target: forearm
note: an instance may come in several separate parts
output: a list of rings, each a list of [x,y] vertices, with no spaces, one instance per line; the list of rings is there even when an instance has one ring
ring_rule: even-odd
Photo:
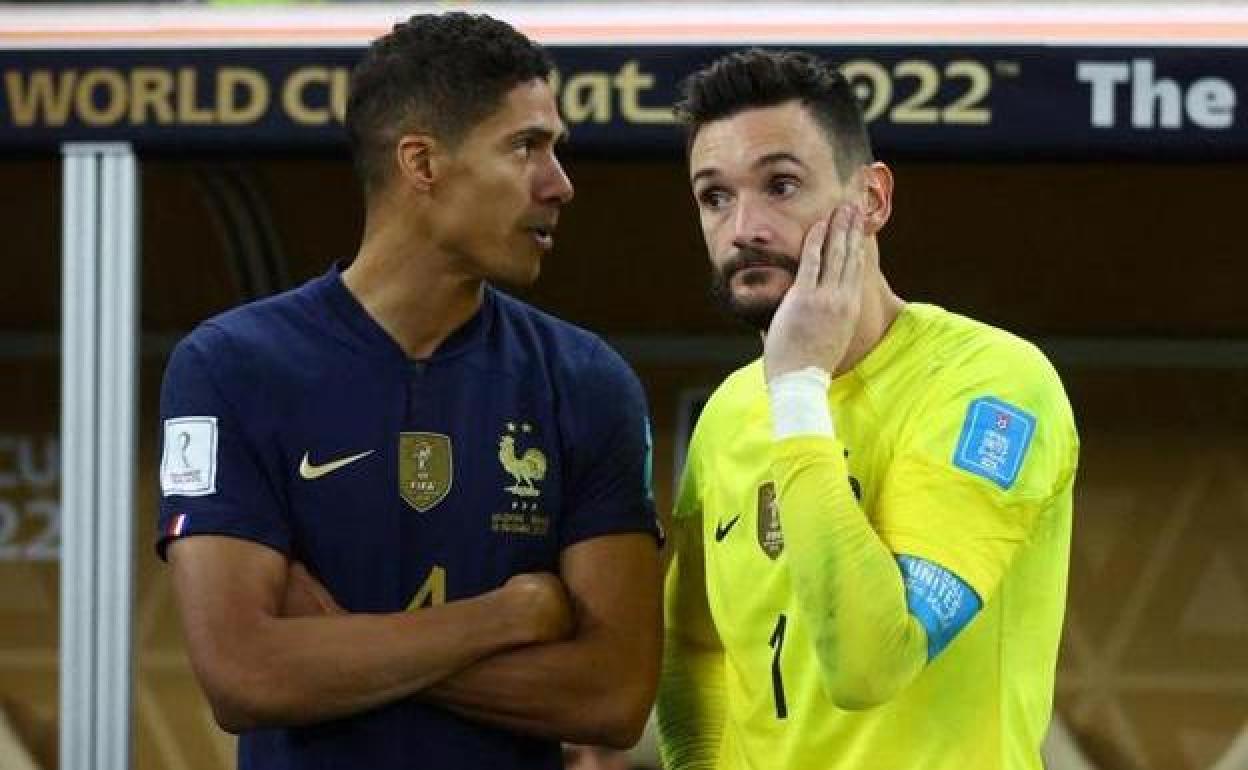
[[[701,648],[670,637],[665,644],[664,661],[658,699],[658,719],[661,739],[659,744],[664,767],[670,770],[710,770],[716,767],[725,717],[722,651]]]
[[[648,626],[630,635],[599,630],[580,634],[571,640],[526,647],[486,658],[442,680],[426,690],[422,695],[464,716],[518,732],[557,740],[628,748],[636,742],[644,726],[654,695],[656,675],[646,672],[658,667],[633,663],[638,657],[629,647],[653,648],[657,657],[658,640],[640,639],[636,635],[652,633]]]
[[[920,673],[926,662],[926,636],[918,620],[908,611],[903,580],[893,554],[879,538],[850,490],[843,448],[835,438],[819,436],[804,436],[777,441],[774,463],[788,558],[800,616],[811,626],[825,691],[837,706],[850,709],[868,708],[890,700]]]
[[[708,770],[716,766],[723,734],[726,709],[724,681],[725,658],[723,645],[711,616],[707,594],[702,528],[703,521],[697,505],[687,503],[685,515],[674,515],[671,528],[672,559],[667,574],[665,590],[665,640],[658,708],[661,753],[665,767],[675,770]],[[697,484],[691,479],[686,479],[686,491],[691,492]]]
[[[351,614],[293,618],[264,615],[237,629],[226,642],[231,652],[218,657],[198,670],[221,726],[235,732],[256,727],[310,723],[352,714],[416,693],[481,658],[529,640],[495,596],[487,595],[414,612],[381,615]]]
[[[639,738],[653,702],[661,657],[660,567],[653,540],[646,534],[622,534],[590,539],[564,549],[560,568],[576,614],[575,633],[564,641],[530,646],[489,657],[445,679],[425,692],[430,699],[470,718],[524,733],[572,742],[628,747]]]

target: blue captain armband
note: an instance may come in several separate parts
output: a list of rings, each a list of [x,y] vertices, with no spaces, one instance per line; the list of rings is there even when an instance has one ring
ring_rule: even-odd
[[[929,662],[935,658],[971,620],[982,606],[982,602],[974,590],[957,575],[930,561],[907,555],[897,555],[897,559],[905,582],[907,605],[911,614],[919,620],[926,630],[928,643],[927,656]]]

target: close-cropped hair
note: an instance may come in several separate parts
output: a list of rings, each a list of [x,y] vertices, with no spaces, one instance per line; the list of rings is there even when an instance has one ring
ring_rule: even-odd
[[[390,32],[374,41],[352,72],[345,122],[356,170],[367,192],[385,184],[392,172],[394,145],[403,134],[418,131],[430,134],[454,148],[472,128],[499,108],[508,92],[521,83],[549,77],[553,63],[541,47],[508,24],[485,15],[451,12],[416,15],[394,26]]]
[[[685,127],[690,148],[700,130],[708,124],[734,116],[746,110],[778,106],[797,100],[809,110],[834,150],[839,173],[844,177],[851,176],[855,169],[874,160],[860,104],[847,80],[835,69],[817,57],[805,52],[754,48],[725,55],[681,82],[675,113]]]

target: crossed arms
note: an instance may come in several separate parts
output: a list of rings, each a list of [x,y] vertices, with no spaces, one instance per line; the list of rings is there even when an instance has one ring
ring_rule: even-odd
[[[657,686],[661,641],[659,610],[660,569],[653,539],[646,534],[618,534],[587,539],[563,550],[559,577],[545,573],[518,575],[489,593],[415,611],[385,614],[345,613],[315,579],[269,547],[236,538],[201,535],[176,541],[168,548],[175,589],[192,665],[221,726],[232,733],[264,726],[305,724],[345,716],[415,694],[478,721],[546,738],[623,747],[635,744],[644,726]]]

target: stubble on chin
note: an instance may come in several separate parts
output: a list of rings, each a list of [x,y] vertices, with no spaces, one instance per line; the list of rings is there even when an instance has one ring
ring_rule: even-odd
[[[744,258],[737,257],[721,268],[712,270],[710,293],[715,304],[729,315],[765,335],[788,289],[780,291],[777,296],[746,300],[739,299],[732,290],[732,280],[736,273],[748,267]],[[786,257],[774,257],[768,260],[766,264],[786,270],[792,278],[796,277],[797,261]]]

